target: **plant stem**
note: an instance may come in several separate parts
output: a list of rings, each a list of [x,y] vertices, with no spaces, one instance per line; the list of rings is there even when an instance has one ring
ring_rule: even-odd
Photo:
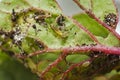
[[[84,45],[86,46],[81,46],[69,47],[54,49],[52,49],[48,48],[44,50],[40,50],[29,54],[27,57],[31,57],[39,54],[48,53],[55,53],[60,52],[67,51],[67,53],[74,53],[78,52],[76,53],[85,52],[89,52],[94,51],[103,52],[105,54],[111,54],[120,55],[120,47],[109,47],[101,45],[94,45],[96,46],[92,45]]]

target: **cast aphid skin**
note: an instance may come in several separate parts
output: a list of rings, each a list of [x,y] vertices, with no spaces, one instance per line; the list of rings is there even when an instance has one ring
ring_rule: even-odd
[[[88,67],[90,65],[90,61],[87,61],[83,63],[82,66],[84,67]]]
[[[59,26],[64,26],[65,22],[64,24],[65,18],[63,15],[61,15],[57,17],[56,22],[58,25]]]

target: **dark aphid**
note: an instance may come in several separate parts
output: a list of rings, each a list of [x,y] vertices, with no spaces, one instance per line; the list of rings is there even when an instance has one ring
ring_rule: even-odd
[[[110,54],[112,55],[107,55],[109,59],[109,60],[116,59],[120,59],[120,56],[118,55],[114,55]]]
[[[87,44],[83,43],[82,46],[87,46]]]
[[[1,37],[5,36],[4,37],[4,38],[8,37],[8,32],[6,32],[1,29],[0,32]]]
[[[13,22],[17,22],[16,21],[18,17],[18,16],[14,9],[12,9],[12,14],[11,19]]]
[[[91,46],[96,46],[98,44],[94,43],[92,44],[89,45]]]
[[[37,15],[39,16],[35,16],[34,18],[36,21],[37,22],[41,22],[39,21],[44,22],[45,20],[45,16]]]
[[[74,35],[78,34],[76,33],[75,31]]]
[[[45,12],[42,10],[38,12],[35,12],[35,15],[45,15]]]
[[[14,56],[16,54],[12,51],[8,50],[2,50],[10,56]]]
[[[6,33],[7,32],[4,32],[1,28],[0,33],[0,35],[2,35]]]
[[[40,29],[36,30],[39,31],[43,31]]]
[[[37,35],[37,31],[38,33],[36,25],[34,24],[33,23],[32,27],[35,31],[36,36]]]
[[[15,32],[16,31],[11,30],[13,31],[10,31],[8,37],[13,40]]]
[[[35,42],[38,46],[40,49],[44,49],[45,47],[43,43],[37,40],[35,40]]]
[[[111,64],[115,64],[119,62],[120,62],[120,56],[119,55],[115,55],[109,54],[111,55],[107,55],[107,59]]]
[[[64,26],[65,25],[64,20],[65,22],[65,17],[62,15],[61,15],[57,17],[56,22],[59,26]]]
[[[41,12],[36,12],[33,17],[37,24],[38,23],[41,25],[46,25],[45,18],[47,17],[43,11],[39,11]]]
[[[104,21],[108,26],[110,26],[115,29],[116,28],[117,20],[117,16],[113,13],[108,13],[110,14],[106,15],[105,14]]]
[[[23,51],[19,54],[23,57],[26,57],[28,55],[27,52]]]
[[[99,57],[97,56],[102,55],[102,52],[97,51],[93,51],[88,55],[93,58],[94,57]]]
[[[32,29],[37,29],[35,24],[31,26],[34,28]]]
[[[14,56],[16,54],[12,51],[7,51],[8,55],[10,56]]]

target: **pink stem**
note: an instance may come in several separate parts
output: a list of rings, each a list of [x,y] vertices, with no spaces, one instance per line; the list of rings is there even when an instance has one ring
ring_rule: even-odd
[[[41,77],[43,77],[49,70],[55,66],[61,61],[62,61],[65,56],[66,56],[68,51],[64,50],[63,53],[58,57],[60,58],[58,58],[53,62],[41,73]]]
[[[60,52],[60,50],[58,49],[52,49],[48,48],[46,49],[37,51],[33,53],[31,53],[26,57],[30,57],[40,54],[47,53],[50,52],[48,53],[53,52],[58,52],[56,51]]]
[[[113,54],[120,55],[120,47],[110,47],[99,45],[94,45],[96,46],[90,45],[86,46],[88,45],[84,46],[80,46],[70,47],[62,48],[54,49],[50,49],[40,50],[35,52],[28,55],[28,57],[31,57],[39,54],[51,52],[53,53],[58,52],[62,52],[66,50],[68,54],[69,53],[74,52],[72,53],[79,52],[77,53],[84,52],[97,51],[103,52],[105,54]]]

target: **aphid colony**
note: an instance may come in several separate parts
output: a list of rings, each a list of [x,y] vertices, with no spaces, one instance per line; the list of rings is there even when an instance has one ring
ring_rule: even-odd
[[[11,20],[13,23],[13,28],[11,32],[10,30],[10,38],[12,39],[12,43],[18,46],[21,50],[22,51],[23,51],[22,46],[21,48],[22,42],[26,37],[26,36],[28,33],[29,28],[33,28],[35,31],[36,36],[40,30],[41,31],[42,30],[40,26],[39,28],[39,25],[47,29],[49,25],[46,23],[46,19],[51,19],[51,15],[52,16],[49,12],[42,11],[44,10],[40,10],[33,8],[30,8],[22,10],[20,12],[16,12],[13,8],[11,15]],[[63,32],[64,30],[65,25],[64,20],[65,22],[65,17],[63,15],[59,15],[58,17],[57,15],[55,19],[54,17],[54,22],[50,23],[52,22],[49,23],[53,24],[54,27],[52,27],[56,34],[59,35],[56,33],[60,33],[59,34]],[[34,40],[36,41],[33,43],[36,43],[37,41],[37,43],[40,49],[44,49],[46,46],[42,43],[39,41]],[[26,26],[22,28],[24,28],[25,29],[20,28],[24,25]],[[58,25],[54,25],[55,22]],[[21,23],[19,23],[19,18],[20,20]],[[32,21],[33,23],[30,22]],[[51,24],[50,26],[52,26]]]
[[[112,55],[113,54],[105,55],[104,53],[101,53],[99,55],[96,55],[97,56],[97,58],[95,58],[96,59],[91,62],[91,64],[89,65],[89,70],[91,70],[91,71],[88,71],[88,75],[94,74],[95,75],[97,73],[101,74],[101,73],[103,74],[107,72],[110,72],[112,69],[116,67],[116,65],[120,64],[120,56],[117,55]],[[116,68],[117,71],[119,71],[120,69],[119,67],[118,68]],[[95,53],[95,54],[98,54],[98,53]],[[105,65],[105,66],[104,65]],[[104,66],[104,67],[103,66]]]
[[[23,40],[25,40],[27,36],[26,37],[28,29],[31,27],[36,31],[35,33],[42,30],[38,29],[37,28],[36,24],[31,24],[28,20],[27,22],[28,17],[29,19],[31,15],[26,14],[30,12],[32,13],[30,14],[34,14],[32,16],[32,20],[33,18],[36,22],[37,23],[40,25],[46,25],[45,21],[46,15],[45,17],[44,11],[38,11],[40,12],[35,11],[35,13],[33,8],[33,10],[31,9],[21,10],[21,12],[16,12],[13,8],[11,15],[11,20],[13,23],[12,30],[7,32],[6,32],[3,30],[1,28],[0,33],[1,38],[6,39],[7,41],[7,39],[11,41],[11,44],[9,45],[18,47],[21,52],[19,53],[22,53],[21,56],[23,55],[23,57],[25,53],[25,55],[27,54],[25,50],[22,48],[22,44]],[[37,40],[33,40],[32,46],[33,45],[34,45],[38,47],[40,49],[44,49],[46,47],[42,42]],[[21,23],[18,22],[21,17],[22,17],[22,19],[23,23],[22,24],[27,24],[29,26],[25,26],[26,28],[24,29],[27,29],[23,31],[21,27],[21,24]],[[2,42],[6,40],[4,40],[0,42],[1,46],[3,46]],[[11,53],[11,51],[6,51],[9,52]]]
[[[109,13],[107,16],[106,14],[103,21],[109,26],[115,29],[116,28],[117,20],[117,16],[113,13]]]
[[[21,45],[22,40],[25,36],[25,34],[21,33],[21,31],[19,27],[17,27],[12,31],[10,33],[10,37],[13,41],[14,44]]]

